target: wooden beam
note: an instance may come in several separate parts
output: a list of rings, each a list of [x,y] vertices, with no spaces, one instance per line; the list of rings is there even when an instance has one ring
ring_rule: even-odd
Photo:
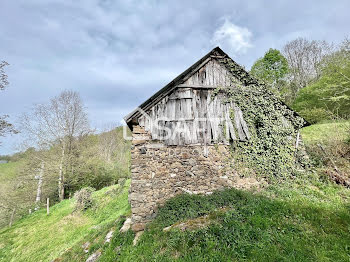
[[[211,58],[222,59],[228,57],[224,55],[225,56],[214,55],[210,55]]]
[[[226,88],[231,88],[231,86],[221,86],[205,85],[198,85],[184,84],[180,84],[175,87],[181,88],[185,88],[202,89],[209,89]]]

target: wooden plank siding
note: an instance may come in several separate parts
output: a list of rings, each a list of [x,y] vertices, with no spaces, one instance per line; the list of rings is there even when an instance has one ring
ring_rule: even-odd
[[[218,87],[227,87],[231,85],[232,76],[225,67],[212,58],[196,71],[174,90],[149,109],[138,120],[139,125],[143,127],[151,133],[152,139],[164,141],[168,145],[179,145],[202,144],[223,143],[227,144],[231,140],[245,140],[249,139],[249,131],[240,108],[236,107],[232,102],[228,102],[224,94],[220,93],[213,96],[214,89]],[[232,111],[234,115],[234,121],[231,120],[230,115]]]

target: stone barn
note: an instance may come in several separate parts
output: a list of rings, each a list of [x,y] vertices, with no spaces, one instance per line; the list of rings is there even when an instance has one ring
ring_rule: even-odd
[[[217,46],[211,51],[164,87],[124,118],[132,133],[131,176],[132,181],[130,189],[129,199],[132,209],[132,222],[134,231],[143,230],[145,224],[155,216],[158,206],[163,204],[166,200],[180,193],[199,194],[210,194],[215,190],[227,187],[248,187],[256,185],[257,180],[250,177],[246,178],[239,173],[232,160],[231,143],[247,143],[256,132],[245,118],[247,114],[242,108],[254,97],[244,96],[246,100],[240,105],[231,98],[238,86],[243,87],[257,86],[261,85]],[[283,138],[298,147],[299,134],[298,129],[306,124],[298,115],[277,99],[268,105],[284,110],[285,119],[281,121],[283,126],[292,126],[291,131]]]

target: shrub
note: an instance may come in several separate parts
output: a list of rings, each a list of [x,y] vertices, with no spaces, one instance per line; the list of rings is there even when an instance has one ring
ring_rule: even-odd
[[[95,189],[91,187],[87,187],[75,192],[74,197],[76,201],[75,206],[75,211],[83,211],[91,207],[93,203],[92,197],[92,193],[96,190]]]
[[[302,117],[307,120],[310,124],[314,124],[320,122],[324,120],[329,120],[333,118],[335,118],[334,117],[333,113],[323,108],[314,108],[310,109],[306,109],[302,110],[299,112]]]

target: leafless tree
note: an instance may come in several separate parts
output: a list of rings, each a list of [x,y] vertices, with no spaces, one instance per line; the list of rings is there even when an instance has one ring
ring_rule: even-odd
[[[293,86],[298,90],[306,86],[311,82],[319,78],[321,74],[322,64],[321,62],[332,52],[333,46],[329,44],[325,41],[318,41],[314,40],[310,41],[304,38],[298,38],[291,41],[286,44],[283,49],[283,54],[286,58],[289,64],[290,80],[293,84]]]
[[[19,132],[14,128],[13,124],[9,123],[6,119],[10,116],[6,115],[2,115],[1,117],[0,115],[0,137],[3,137],[8,134],[16,134]],[[1,146],[1,142],[0,140],[0,144]]]
[[[98,150],[100,158],[104,160],[105,162],[110,163],[112,160],[113,155],[116,151],[120,145],[121,141],[119,140],[118,139],[115,127],[108,127],[110,128],[106,128],[104,132],[100,134],[98,141]]]
[[[21,127],[31,140],[30,141],[38,148],[44,151],[54,148],[57,148],[58,154],[57,158],[58,162],[57,166],[58,178],[58,193],[60,201],[64,199],[65,187],[65,174],[67,171],[72,169],[71,163],[74,156],[74,150],[75,142],[81,137],[89,133],[90,129],[86,112],[78,92],[68,91],[64,91],[59,95],[51,99],[49,103],[36,105],[31,113],[24,114],[21,119]]]
[[[123,138],[123,132],[122,128],[117,125],[113,125],[106,128],[105,131],[98,136],[98,150],[99,156],[105,163],[117,165],[121,167],[128,166],[129,156],[128,154],[130,146],[130,143]]]
[[[7,115],[1,115],[0,118],[0,136],[4,136],[7,134],[16,134],[17,132],[12,124],[10,123],[6,120],[9,116]],[[6,61],[2,61],[1,63],[0,61],[0,90],[4,90],[7,85],[9,84],[8,79],[8,77],[4,70],[4,67],[9,65]],[[0,144],[1,146],[1,141]]]
[[[8,79],[7,81],[8,76],[6,74],[4,70],[4,67],[9,65],[6,61],[2,61],[1,63],[0,61],[0,90],[3,90],[4,89],[7,84],[8,86]]]

